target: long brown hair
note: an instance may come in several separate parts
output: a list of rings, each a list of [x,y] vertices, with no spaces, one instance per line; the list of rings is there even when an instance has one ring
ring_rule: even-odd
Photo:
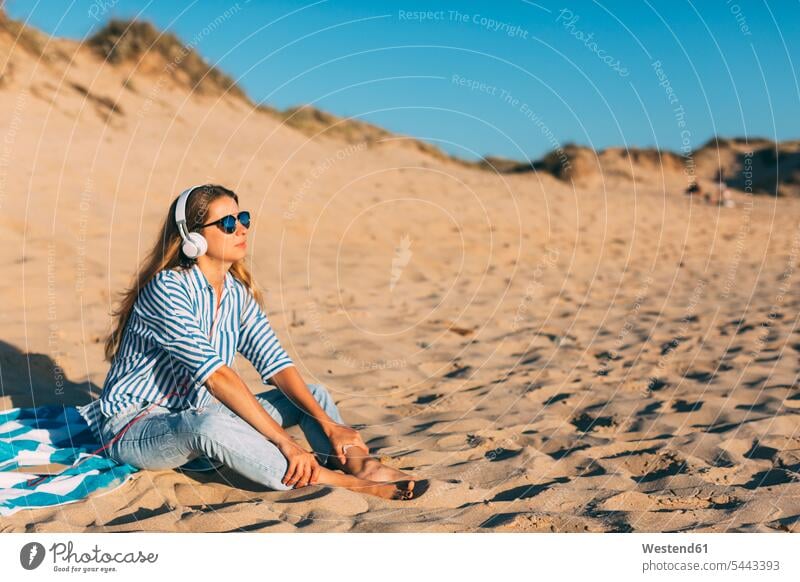
[[[121,293],[118,310],[112,310],[113,323],[111,332],[105,340],[105,359],[110,362],[114,359],[120,347],[125,327],[141,289],[160,271],[166,269],[182,269],[191,268],[197,260],[186,257],[182,250],[182,240],[175,221],[176,197],[173,201],[161,228],[158,240],[141,265],[131,287]],[[238,196],[232,191],[220,185],[207,184],[193,190],[187,201],[186,210],[187,230],[192,231],[204,224],[210,204],[216,199],[223,196],[229,196],[238,203]],[[250,290],[258,304],[263,307],[262,295],[244,261],[237,261],[230,266],[230,273]]]

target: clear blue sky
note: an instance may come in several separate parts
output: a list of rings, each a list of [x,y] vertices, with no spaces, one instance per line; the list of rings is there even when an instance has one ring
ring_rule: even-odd
[[[339,115],[355,116],[397,132],[418,136],[467,159],[485,154],[533,160],[556,146],[572,142],[600,148],[618,145],[663,147],[679,151],[683,144],[696,148],[713,136],[761,136],[780,140],[800,137],[800,89],[798,85],[800,2],[730,0],[695,1],[669,0],[584,2],[507,0],[490,2],[377,2],[338,0],[299,2],[257,0],[219,1],[7,0],[7,13],[53,35],[83,40],[111,17],[146,19],[195,46],[206,59],[234,77],[251,98],[280,108],[307,102]],[[424,19],[412,14],[417,11],[435,11]]]

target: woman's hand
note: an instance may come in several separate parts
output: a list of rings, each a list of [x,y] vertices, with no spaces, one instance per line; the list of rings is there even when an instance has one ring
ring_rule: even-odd
[[[350,427],[344,425],[333,423],[324,425],[326,434],[333,448],[335,454],[343,466],[346,462],[346,457],[345,450],[351,446],[355,446],[363,450],[369,456],[369,449],[362,439],[358,431]]]
[[[316,457],[292,440],[286,440],[277,445],[282,454],[287,458],[288,466],[286,473],[282,481],[286,485],[292,487],[296,486],[299,487],[316,484],[319,475],[320,467]]]

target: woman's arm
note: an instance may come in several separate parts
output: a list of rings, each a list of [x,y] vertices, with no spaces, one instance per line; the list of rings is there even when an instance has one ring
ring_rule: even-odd
[[[273,375],[270,379],[288,398],[318,422],[327,436],[330,431],[336,423],[326,413],[311,393],[296,367],[290,366]]]
[[[368,455],[369,449],[358,432],[354,429],[336,422],[328,416],[311,393],[296,367],[290,366],[273,375],[271,379],[286,396],[319,423],[324,433],[332,445],[336,456],[343,466],[347,460],[346,451],[347,447],[352,446],[360,448]]]
[[[211,394],[273,443],[280,445],[292,440],[290,436],[272,417],[257,400],[237,373],[230,366],[224,365],[211,375],[206,382],[206,386]]]
[[[282,346],[270,324],[269,319],[249,291],[245,291],[246,295],[241,317],[239,340],[236,348],[244,357],[250,361],[259,373],[264,384],[269,384],[271,377],[284,369],[294,365],[292,360]]]
[[[202,385],[214,372],[225,364],[210,341],[207,333],[200,327],[197,315],[194,311],[188,293],[176,280],[173,272],[167,269],[159,272],[141,290],[132,311],[138,316],[129,324],[137,326],[137,330],[167,353],[171,360],[183,365],[190,375],[193,385]],[[177,377],[173,376],[172,380],[177,381]]]
[[[246,294],[240,326],[240,334],[237,348],[254,366],[258,371],[264,384],[275,383],[282,392],[296,405],[317,421],[330,442],[342,466],[346,461],[346,450],[348,446],[356,446],[368,453],[368,448],[355,429],[335,423],[321,407],[309,390],[292,360],[282,347],[270,324],[267,316],[255,300],[249,290]]]
[[[288,462],[288,467],[282,482],[289,486],[297,485],[301,487],[317,483],[320,466],[315,456],[301,447],[272,417],[257,400],[236,372],[227,365],[223,365],[207,379],[206,386],[212,395],[277,446]]]

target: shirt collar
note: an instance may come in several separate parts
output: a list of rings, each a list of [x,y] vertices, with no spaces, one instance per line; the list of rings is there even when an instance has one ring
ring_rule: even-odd
[[[192,267],[192,271],[196,284],[201,288],[211,289],[213,287],[197,263],[194,263]],[[228,269],[224,278],[224,288],[229,289],[234,287],[233,276]]]

